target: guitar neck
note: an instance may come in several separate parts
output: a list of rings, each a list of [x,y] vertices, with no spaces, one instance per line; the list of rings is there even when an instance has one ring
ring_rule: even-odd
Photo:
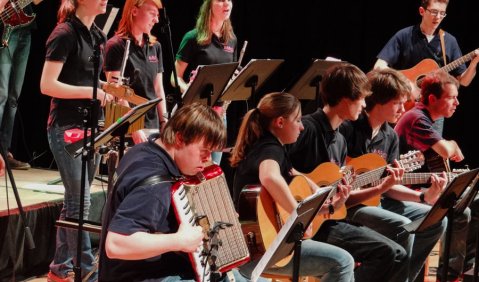
[[[441,68],[443,70],[449,73],[450,72],[455,69],[459,67],[459,66],[468,62],[472,60],[475,56],[475,49],[467,54],[457,59]]]
[[[386,166],[382,166],[380,167],[361,174],[357,175],[352,184],[352,190],[355,190],[372,183],[376,183],[379,184],[381,180],[380,180],[382,175],[383,175],[386,168]]]

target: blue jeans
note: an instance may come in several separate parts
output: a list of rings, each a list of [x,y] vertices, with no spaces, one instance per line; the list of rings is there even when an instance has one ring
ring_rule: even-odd
[[[30,28],[19,28],[14,30],[11,34],[8,47],[0,49],[0,143],[7,152],[10,147],[18,101],[21,92],[29,54],[31,42],[31,33]]]
[[[323,282],[347,282],[354,281],[354,259],[348,252],[340,248],[327,243],[310,240],[306,240],[302,242],[301,250],[300,267],[299,272],[301,276],[311,276],[318,277]],[[293,270],[293,258],[289,263],[283,267],[279,268],[272,268],[265,270],[265,273],[276,274],[282,274],[292,276]]]
[[[183,279],[179,276],[170,276],[165,278],[154,280],[156,279],[143,280],[143,282],[147,282],[148,281],[152,282],[156,281],[167,282],[179,281],[190,282],[196,282],[196,280],[184,279]],[[232,271],[234,275],[235,281],[240,282],[244,282],[249,281],[249,280],[240,274],[238,270],[234,269]],[[222,280],[219,281],[223,282],[227,282],[229,281],[226,275]],[[261,282],[265,282],[268,280],[261,278],[257,280]]]
[[[390,279],[407,261],[406,256],[406,252],[402,246],[380,234],[366,227],[342,221],[326,221],[314,237],[313,240],[322,241],[337,246],[349,252],[360,266],[355,269],[354,274],[355,281],[368,281],[366,282],[376,281],[380,282],[387,281],[391,281]]]
[[[405,231],[402,226],[422,217],[430,210],[429,206],[423,204],[405,201],[399,201],[389,198],[383,197],[381,201],[381,207],[365,206],[358,206],[348,210],[348,217],[376,231],[401,245],[406,250],[408,257],[408,263],[403,265],[403,268],[389,281],[414,281],[416,277],[419,273],[426,259],[434,246],[444,232],[447,221],[446,219],[433,226],[426,231],[414,234],[410,234]],[[403,273],[408,273],[408,277],[404,277]]]
[[[211,155],[212,161],[219,166],[221,164],[221,160],[222,158],[223,152],[219,151],[213,151]],[[225,116],[224,114],[223,118],[223,122],[226,129],[227,123],[226,114]]]
[[[64,131],[71,128],[70,126],[59,127],[53,124],[47,131],[50,148],[53,154],[65,189],[63,207],[60,214],[60,220],[67,218],[79,218],[81,178],[82,157],[73,158],[66,152],[65,148]],[[56,275],[60,277],[65,277],[67,273],[73,271],[73,267],[76,261],[77,247],[77,239],[78,231],[74,229],[62,228],[58,228],[56,236],[56,248],[54,258],[50,266],[50,270]],[[81,247],[82,251],[81,265],[82,273],[82,277],[91,271],[94,265],[94,257],[92,253],[89,233],[83,230]],[[96,167],[94,162],[90,161],[87,167],[87,172],[88,176],[85,182],[84,209],[83,219],[88,219],[90,204],[90,185],[93,179]],[[96,280],[96,274],[90,277],[90,281]]]

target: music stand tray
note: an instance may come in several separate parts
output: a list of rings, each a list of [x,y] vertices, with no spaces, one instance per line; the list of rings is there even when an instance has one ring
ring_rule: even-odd
[[[125,134],[129,126],[137,120],[144,115],[151,109],[155,107],[162,99],[160,98],[156,98],[143,104],[137,106],[133,108],[106,129],[96,137],[94,142],[95,150],[99,147],[103,145],[108,142],[116,136],[119,136],[120,132],[119,131],[125,130]],[[83,139],[68,145],[64,148],[73,158],[78,157],[81,153],[83,149]]]
[[[292,252],[296,242],[289,240],[292,233],[296,231],[297,226],[301,224],[303,233],[304,233],[307,228],[310,224],[321,207],[328,197],[332,188],[330,187],[322,187],[318,192],[308,197],[298,204],[298,206],[292,213],[280,230],[277,236],[257,264],[251,274],[247,273],[244,274],[251,277],[251,281],[255,282],[264,271],[264,270],[273,266],[279,261],[288,255]]]
[[[410,233],[415,233],[423,231],[430,226],[435,224],[442,220],[446,215],[449,209],[452,208],[456,200],[463,194],[466,189],[476,178],[479,172],[479,167],[470,171],[462,173],[455,177],[448,185],[434,205],[433,205],[428,213],[423,217],[403,226],[403,228]],[[477,186],[477,180],[473,186]],[[477,187],[470,187],[473,189],[477,189]]]
[[[198,66],[196,76],[183,95],[183,105],[191,104],[195,102],[199,102],[205,105],[212,106],[218,99],[239,64],[235,62],[233,63],[206,65]]]
[[[252,59],[240,72],[233,82],[227,86],[221,97],[222,101],[235,101],[248,100],[250,96],[254,95],[256,90],[260,88],[264,83],[278,68],[284,61],[283,59]]]
[[[335,61],[327,60],[315,59],[307,70],[294,85],[290,88],[289,93],[295,95],[298,99],[303,100],[319,100],[319,86],[323,76],[329,68],[335,65],[342,64],[346,61]]]

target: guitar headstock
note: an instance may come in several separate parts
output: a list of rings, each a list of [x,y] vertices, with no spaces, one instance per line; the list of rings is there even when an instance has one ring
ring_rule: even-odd
[[[400,156],[399,163],[400,167],[404,168],[406,172],[410,172],[415,170],[419,168],[424,165],[425,159],[424,155],[419,151],[409,151],[409,152]]]

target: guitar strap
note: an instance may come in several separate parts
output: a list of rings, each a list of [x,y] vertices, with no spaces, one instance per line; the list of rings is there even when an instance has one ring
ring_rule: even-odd
[[[440,29],[439,31],[439,35],[440,39],[442,52],[443,56],[444,66],[447,65],[446,56],[446,52],[444,38],[445,33],[444,30]]]

